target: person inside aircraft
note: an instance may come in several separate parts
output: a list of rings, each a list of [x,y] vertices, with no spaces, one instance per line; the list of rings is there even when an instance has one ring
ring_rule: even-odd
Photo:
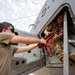
[[[63,25],[62,27],[63,23],[62,25],[63,18],[61,13],[60,15],[58,15],[54,21],[51,22],[53,23],[49,23],[51,24],[47,26],[44,31],[45,36],[47,36],[52,33],[54,34],[54,36],[51,41],[52,41],[52,46],[49,47],[51,47],[51,51],[52,49],[53,51],[57,56],[59,59],[60,60],[63,62],[62,55],[63,57],[62,51],[63,53]],[[49,42],[48,41],[48,43],[49,43]]]
[[[42,39],[38,39],[33,37],[24,37],[15,35],[13,30],[12,27],[9,26],[13,24],[6,22],[4,23],[0,23],[0,75],[8,75],[8,73],[9,73],[12,60],[11,60],[14,54],[17,53],[25,52],[33,49],[38,46],[36,45],[39,43],[41,43],[46,44],[46,40]],[[12,43],[17,43],[28,44],[32,44],[24,47],[18,47],[20,48],[13,46],[12,47]]]
[[[64,15],[60,14],[56,17],[56,20],[49,25],[50,27],[49,26],[50,31],[52,31],[54,35],[54,37],[52,39],[52,49],[55,54],[62,63],[63,61],[63,16]]]
[[[52,23],[46,27],[45,31],[44,29],[44,33],[47,37],[48,34],[53,33],[55,35],[53,36],[51,42],[52,40],[52,46],[50,46],[52,51],[53,51],[53,52],[58,58],[62,63],[63,61],[63,15],[61,14],[59,14],[53,22],[52,20]],[[70,66],[74,65],[75,64],[75,60],[73,63],[73,61],[71,61],[75,59],[75,54],[73,53],[69,53],[70,62]],[[48,44],[49,44],[49,43],[48,42]]]

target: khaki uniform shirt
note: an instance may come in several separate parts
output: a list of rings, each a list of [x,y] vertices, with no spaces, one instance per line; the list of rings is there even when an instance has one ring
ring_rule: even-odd
[[[0,75],[8,75],[9,69],[10,71],[11,60],[13,55],[18,48],[11,46],[11,44],[9,43],[11,39],[12,39],[14,35],[10,33],[9,33],[4,32],[0,33]]]

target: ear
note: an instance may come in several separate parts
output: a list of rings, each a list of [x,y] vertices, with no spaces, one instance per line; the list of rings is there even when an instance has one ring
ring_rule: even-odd
[[[6,32],[6,29],[4,28],[3,27],[2,32]]]

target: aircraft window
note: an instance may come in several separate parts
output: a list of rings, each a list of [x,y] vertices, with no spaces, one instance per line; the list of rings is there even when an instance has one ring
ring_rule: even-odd
[[[31,51],[28,51],[28,53],[31,53]]]
[[[16,64],[17,66],[19,63],[19,61],[17,61]]]
[[[23,59],[22,64],[25,63],[25,59],[24,61]]]

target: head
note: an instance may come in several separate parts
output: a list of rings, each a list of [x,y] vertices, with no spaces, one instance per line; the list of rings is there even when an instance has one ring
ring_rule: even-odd
[[[63,22],[63,18],[62,14],[61,14],[57,16],[57,20],[58,24],[61,24]]]
[[[0,32],[7,32],[14,33],[14,26],[10,23],[6,22],[2,22],[1,24],[0,22]]]
[[[0,32],[7,32],[12,33],[16,35],[18,35],[18,33],[16,32],[14,32],[14,26],[10,23],[6,22],[2,22],[1,24],[0,22]],[[18,45],[18,43],[12,43],[12,45]]]

